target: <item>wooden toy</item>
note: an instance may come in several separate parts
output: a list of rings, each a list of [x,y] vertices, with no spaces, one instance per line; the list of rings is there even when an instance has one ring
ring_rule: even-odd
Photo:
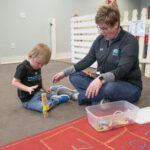
[[[44,118],[47,118],[48,117],[48,113],[49,107],[46,95],[46,93],[43,93],[41,94],[42,98],[43,112]]]
[[[84,70],[80,71],[86,74],[86,75],[92,78],[97,78],[98,74],[97,77],[94,73],[88,72]]]

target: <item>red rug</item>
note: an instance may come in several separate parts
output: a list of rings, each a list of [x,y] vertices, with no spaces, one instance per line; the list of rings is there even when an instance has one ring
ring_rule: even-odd
[[[116,129],[111,130],[103,132],[98,132],[90,126],[88,122],[87,117],[84,117],[77,120],[68,123],[53,129],[48,130],[46,131],[27,138],[5,145],[0,147],[0,150],[150,150],[150,123],[148,124],[140,125],[136,124],[130,125]]]

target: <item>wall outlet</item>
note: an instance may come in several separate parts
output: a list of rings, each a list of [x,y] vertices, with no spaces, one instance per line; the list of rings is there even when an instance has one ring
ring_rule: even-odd
[[[15,43],[13,42],[11,42],[11,48],[14,49],[15,47]]]
[[[20,12],[19,16],[21,17],[19,18],[26,18],[26,13],[24,12]]]

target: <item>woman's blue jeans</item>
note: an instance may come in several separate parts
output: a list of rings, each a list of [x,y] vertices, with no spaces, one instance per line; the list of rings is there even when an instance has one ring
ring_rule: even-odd
[[[78,103],[81,104],[95,102],[99,102],[103,99],[109,99],[110,101],[114,101],[125,100],[132,103],[138,101],[139,97],[141,96],[141,92],[142,90],[138,87],[137,86],[132,84],[128,82],[117,80],[119,81],[114,81],[105,83],[100,90],[98,94],[98,95],[93,98],[87,98],[85,95],[87,89],[89,85],[93,80],[94,79],[86,75],[82,72],[77,72],[70,75],[70,81],[75,88],[76,88],[79,93],[78,99]]]
[[[42,99],[41,95],[42,93],[46,93],[47,98],[50,109],[54,108],[58,103],[59,105],[59,101],[57,97],[58,96],[54,96],[52,95],[57,95],[53,92],[49,93],[51,94],[44,92],[46,91],[40,91],[38,92],[31,98],[32,99],[26,102],[22,102],[22,104],[25,108],[41,112],[43,111]]]

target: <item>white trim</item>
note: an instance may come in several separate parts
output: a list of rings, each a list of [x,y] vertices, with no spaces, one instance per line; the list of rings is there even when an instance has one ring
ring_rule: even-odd
[[[16,57],[1,57],[0,60],[0,64],[6,64],[15,63],[19,63],[28,58],[26,57],[28,56],[20,56]],[[66,59],[71,58],[71,53],[57,53],[55,58],[51,58],[51,60]]]
[[[50,36],[52,47],[51,46],[52,50],[52,54],[51,58],[54,59],[55,59],[56,55],[56,22],[54,18],[51,18],[50,21],[50,26],[51,30],[50,28],[51,32],[51,35]]]
[[[20,56],[16,57],[1,57],[0,60],[0,64],[4,64],[15,63],[19,63],[28,58],[26,57],[28,56]]]
[[[56,53],[56,57],[55,58],[51,58],[52,60],[65,59],[71,58],[71,53]]]

